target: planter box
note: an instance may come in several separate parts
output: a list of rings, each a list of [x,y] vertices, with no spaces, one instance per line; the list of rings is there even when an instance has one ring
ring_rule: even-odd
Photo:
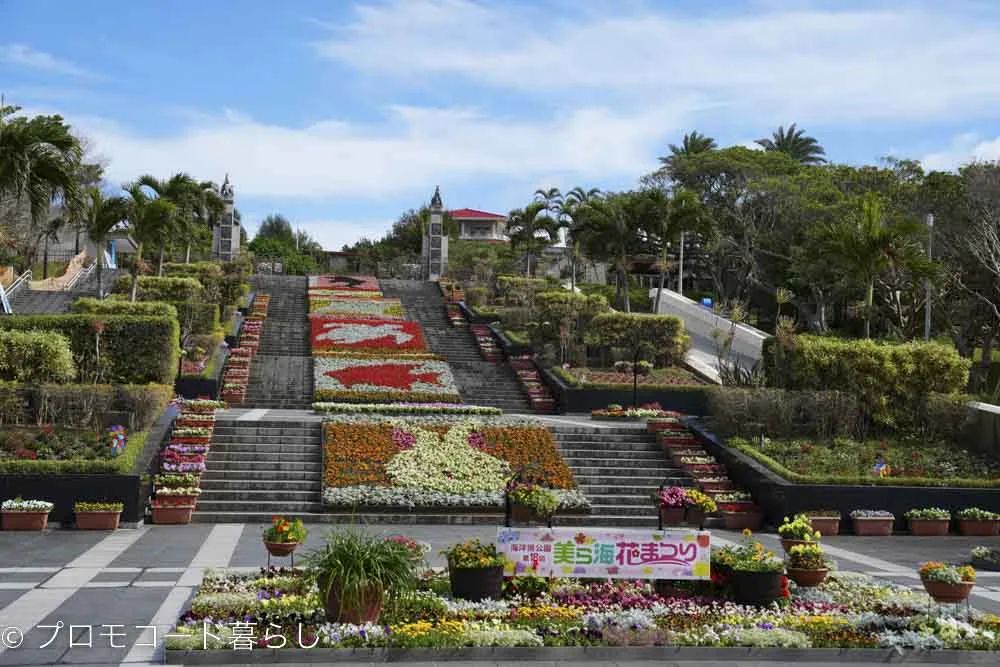
[[[81,474],[43,475],[13,474],[0,475],[0,498],[12,498],[16,497],[44,499],[56,505],[50,514],[50,520],[69,527],[75,522],[74,505],[76,501],[103,502],[111,498],[124,504],[120,520],[133,525],[143,520],[145,498],[141,492],[141,479],[139,475],[101,474]],[[147,439],[147,448],[158,446]]]
[[[731,530],[740,530],[749,529],[753,531],[759,530],[763,522],[764,514],[760,509],[753,511],[743,511],[739,512],[727,511],[722,512],[725,528]]]
[[[152,511],[152,518],[154,524],[172,525],[185,524],[190,523],[194,508],[194,504],[185,506],[165,506],[161,507],[153,506]]]
[[[47,526],[49,511],[2,511],[0,514],[0,524],[3,530],[20,531],[39,531],[44,530]]]
[[[1000,520],[982,520],[960,519],[958,521],[960,534],[964,536],[997,536],[1000,525]]]
[[[610,404],[632,405],[633,396],[631,387],[612,390],[570,387],[565,384],[548,369],[541,369],[542,378],[548,386],[558,401],[561,413],[589,413],[596,409],[604,409]],[[703,415],[708,413],[707,387],[680,387],[676,389],[639,390],[636,395],[637,403],[642,404],[658,402],[664,409],[691,415]]]
[[[911,534],[915,536],[948,536],[950,519],[910,519],[909,523]]]
[[[810,523],[815,530],[820,532],[821,536],[833,536],[839,534],[840,519],[833,517],[809,517]]]
[[[854,534],[860,536],[891,536],[893,529],[894,519],[888,518],[879,518],[875,517],[869,518],[852,518],[852,523]]]
[[[76,525],[78,529],[85,530],[115,530],[119,527],[120,515],[120,511],[90,511],[88,512],[76,512]]]

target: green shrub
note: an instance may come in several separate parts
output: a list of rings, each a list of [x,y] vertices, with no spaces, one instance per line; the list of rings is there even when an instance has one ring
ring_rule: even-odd
[[[140,276],[138,281],[137,300],[142,301],[154,301],[177,302],[200,300],[204,298],[202,285],[197,279],[190,277],[166,277]],[[132,277],[128,276],[121,276],[114,282],[113,291],[122,294],[130,294]]]
[[[583,294],[594,296],[603,296],[609,304],[614,304],[617,308],[624,305],[616,302],[621,300],[614,285],[600,284],[595,284],[582,284],[577,286]],[[645,288],[637,286],[631,286],[629,292],[630,307],[633,312],[651,312],[652,308],[652,300],[649,295],[649,290]]]
[[[177,318],[178,312],[174,306],[168,303],[155,301],[147,302],[132,302],[122,299],[110,299],[103,301],[92,298],[79,298],[71,305],[70,312],[77,314],[130,315],[169,317]]]
[[[550,290],[555,286],[547,280],[540,278],[528,278],[517,276],[498,276],[497,281],[498,296],[508,305],[529,306],[533,304],[535,296],[540,292]]]
[[[67,315],[17,315],[0,318],[0,330],[38,330],[59,332],[67,337],[77,366],[79,380],[88,381],[99,378],[105,382],[125,384],[143,384],[153,382],[171,385],[176,375],[179,351],[179,328],[176,318],[124,315],[104,315],[71,314]],[[98,335],[100,339],[100,360],[96,353]]]
[[[215,303],[200,301],[172,302],[176,310],[181,330],[194,335],[210,335],[220,326],[219,309]]]
[[[76,371],[69,341],[63,334],[47,331],[0,331],[0,380],[5,380],[30,383],[49,382],[67,382],[75,376]]]
[[[954,394],[964,391],[967,384],[970,362],[960,356],[954,347],[936,342],[914,342],[899,344],[881,343],[869,340],[849,340],[803,335],[782,343],[770,338],[764,345],[764,366],[769,374],[769,383],[775,387],[797,390],[837,390],[857,396],[866,415],[874,424],[888,426],[921,422],[926,418],[928,396],[935,394]]]
[[[683,320],[677,316],[646,314],[611,312],[598,314],[591,320],[584,334],[584,339],[587,344],[611,349],[622,349],[628,351],[630,356],[637,345],[641,352],[640,356],[653,359],[656,366],[661,367],[683,362],[691,343],[690,338],[684,330]]]
[[[135,472],[133,469],[138,455],[144,448],[148,432],[135,432],[129,434],[124,453],[114,458],[100,459],[32,460],[28,459],[14,459],[0,460],[0,474],[40,474],[44,475],[67,474],[130,474]]]
[[[136,385],[51,384],[31,385],[0,381],[0,425],[33,424],[59,424],[67,428],[98,429],[102,428],[109,412],[124,412],[131,415],[130,423],[124,425],[132,430],[147,430],[163,411],[174,395],[173,385],[154,384]]]
[[[488,301],[489,291],[486,287],[470,287],[465,292],[465,302],[470,308],[479,306],[484,304]]]

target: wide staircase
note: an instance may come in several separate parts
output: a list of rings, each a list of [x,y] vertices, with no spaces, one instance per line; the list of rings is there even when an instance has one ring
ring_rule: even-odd
[[[267,316],[261,336],[261,342],[252,364],[247,394],[242,407],[265,409],[308,409],[313,401],[313,372],[308,315],[307,278],[298,276],[255,276],[250,279],[254,292],[271,296]]]
[[[90,274],[68,290],[33,290],[27,287],[19,289],[10,297],[11,306],[15,314],[34,314],[38,315],[65,314],[75,300],[82,297],[98,297],[97,280],[97,273],[94,269]],[[102,289],[106,294],[110,292],[111,287],[118,276],[127,274],[127,271],[116,269],[104,269],[102,276]]]
[[[258,421],[240,420],[241,411],[230,411],[217,418],[211,446],[201,484],[202,493],[198,500],[193,520],[201,522],[269,523],[274,515],[317,516],[321,513],[322,471],[321,421],[319,416],[303,411],[277,413]]]
[[[587,516],[557,516],[558,525],[583,525],[633,527],[655,527],[657,523],[657,512],[652,496],[660,485],[694,486],[693,480],[682,470],[674,466],[654,435],[641,426],[594,427],[560,424],[548,426],[556,439],[557,446],[573,472],[578,485],[592,504],[592,513]]]
[[[528,413],[532,411],[525,395],[513,371],[507,364],[490,362],[483,359],[473,336],[467,329],[453,327],[447,320],[445,302],[436,284],[429,282],[383,279],[381,283],[384,296],[400,298],[409,319],[420,322],[431,351],[443,357],[451,368],[463,400],[466,404],[496,407],[511,413]]]

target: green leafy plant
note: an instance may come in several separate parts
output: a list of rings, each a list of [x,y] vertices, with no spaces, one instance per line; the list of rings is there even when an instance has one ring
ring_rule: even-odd
[[[551,516],[558,508],[560,503],[560,496],[551,490],[536,484],[517,484],[508,489],[509,497],[512,503],[525,506],[531,508],[538,516],[545,517]]]
[[[303,543],[307,535],[307,531],[303,522],[300,518],[290,519],[280,516],[273,516],[271,525],[265,530],[263,539],[268,542],[275,543]]]
[[[919,570],[919,574],[921,578],[927,581],[939,582],[951,584],[957,584],[965,582],[974,582],[976,579],[976,573],[975,569],[968,565],[962,566],[956,566],[934,561],[930,561],[922,565]]]
[[[940,508],[924,508],[920,509],[911,509],[904,514],[904,517],[910,520],[945,520],[951,518],[951,513],[947,510]]]
[[[798,514],[790,521],[788,517],[784,517],[783,523],[778,527],[778,533],[783,539],[813,541],[820,539],[820,532],[813,529],[809,520],[809,517],[804,514]]]
[[[960,510],[957,514],[957,518],[964,520],[984,521],[1000,519],[1000,514],[975,507]]]
[[[796,545],[789,550],[788,567],[798,569],[816,570],[826,568],[827,564],[825,555],[821,547],[815,543]]]
[[[120,502],[100,502],[78,501],[74,503],[74,513],[89,512],[122,512],[124,508],[124,504]]]
[[[832,518],[841,519],[841,512],[838,510],[808,510],[801,513],[807,517],[824,518]]]
[[[446,558],[450,568],[462,569],[495,567],[504,565],[506,561],[505,557],[498,553],[494,544],[483,544],[476,538],[455,545],[441,552]]]
[[[359,609],[377,599],[387,595],[394,596],[413,589],[416,583],[415,566],[410,549],[399,543],[361,530],[330,531],[324,545],[306,555],[304,562],[307,571],[317,582],[324,599],[329,599],[331,591],[336,591],[342,611],[348,609]]]

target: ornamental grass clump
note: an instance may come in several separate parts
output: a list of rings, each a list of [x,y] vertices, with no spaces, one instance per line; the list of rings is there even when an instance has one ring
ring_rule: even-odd
[[[960,566],[956,566],[934,561],[930,561],[922,565],[919,571],[920,578],[926,581],[937,582],[950,584],[971,583],[976,581],[976,573],[975,569],[968,565]]]
[[[476,538],[455,545],[441,552],[447,559],[449,568],[460,569],[470,569],[489,568],[503,566],[507,560],[502,554],[498,553],[494,544],[484,544]]]
[[[951,514],[948,510],[933,507],[931,508],[921,508],[908,510],[903,516],[909,520],[950,520]]]
[[[781,537],[786,540],[813,541],[819,540],[821,536],[820,532],[813,529],[808,516],[804,514],[797,514],[792,521],[788,517],[784,517],[783,523],[778,528],[778,532]]]

